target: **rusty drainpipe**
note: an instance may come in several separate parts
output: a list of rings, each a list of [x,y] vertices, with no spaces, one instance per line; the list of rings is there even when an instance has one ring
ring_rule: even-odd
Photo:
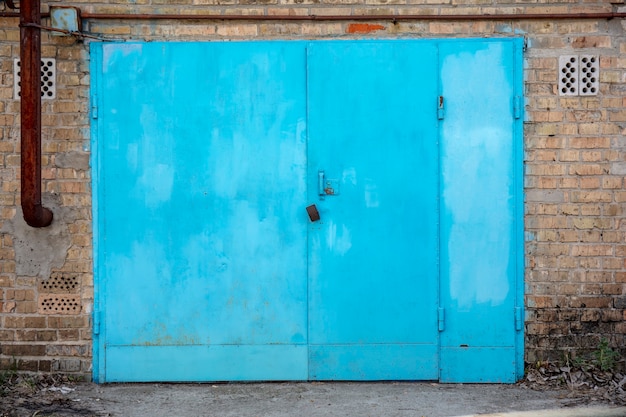
[[[20,5],[20,50],[21,66],[20,70],[21,90],[21,101],[20,105],[21,117],[21,204],[24,218],[27,224],[33,227],[45,227],[51,224],[54,214],[47,208],[42,206],[41,137],[41,78],[40,74],[41,48],[41,29],[37,26],[41,24],[40,0],[21,0]]]

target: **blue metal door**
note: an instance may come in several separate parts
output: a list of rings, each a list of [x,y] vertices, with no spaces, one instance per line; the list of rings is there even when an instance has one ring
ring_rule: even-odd
[[[97,198],[97,289],[99,304],[96,312],[99,365],[95,372],[99,381],[306,380],[307,374],[306,211],[306,147],[305,56],[301,45],[285,43],[181,44],[150,43],[96,46],[94,68],[103,74],[97,81],[95,102],[98,106],[95,154]]]
[[[501,40],[176,43],[92,44],[92,149],[94,200],[95,295],[94,318],[94,376],[97,381],[336,380],[421,379],[463,382],[512,382],[523,375],[522,303],[523,291],[521,163],[521,41]]]
[[[438,337],[437,328],[438,256],[437,221],[438,168],[436,100],[437,94],[437,48],[435,43],[397,42],[337,42],[312,44],[308,49],[309,199],[319,208],[320,220],[309,225],[309,375],[311,379],[369,380],[384,379],[438,379]]]
[[[522,308],[523,304],[523,211],[521,159],[522,145],[521,40],[477,40],[445,42],[440,45],[440,64],[443,107],[441,130],[441,313],[445,326],[441,335],[441,382],[514,382],[523,376]]]

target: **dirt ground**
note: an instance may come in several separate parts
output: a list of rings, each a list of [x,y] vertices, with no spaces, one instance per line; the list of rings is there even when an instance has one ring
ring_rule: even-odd
[[[110,384],[100,385],[70,380],[67,376],[51,375],[4,375],[0,391],[0,417],[36,417],[113,416],[117,417],[200,416],[296,416],[300,417],[331,416],[422,416],[437,417],[548,409],[586,405],[613,405],[626,404],[626,396],[615,391],[609,396],[609,391],[587,390],[587,386],[570,387],[547,370],[513,385],[443,384],[423,382],[327,383],[175,384]]]

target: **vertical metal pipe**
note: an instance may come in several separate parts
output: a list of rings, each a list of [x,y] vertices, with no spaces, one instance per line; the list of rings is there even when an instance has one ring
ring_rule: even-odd
[[[20,105],[21,117],[21,204],[25,221],[32,227],[45,227],[51,224],[53,217],[53,213],[42,205],[41,197],[42,193],[41,176],[41,85],[40,67],[41,55],[41,30],[37,26],[41,23],[40,0],[21,0],[20,5],[20,15],[21,101]]]

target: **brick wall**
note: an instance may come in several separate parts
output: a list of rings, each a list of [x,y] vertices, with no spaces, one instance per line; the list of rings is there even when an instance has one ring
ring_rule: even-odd
[[[294,39],[378,37],[382,38],[526,36],[529,44],[525,57],[526,121],[525,125],[526,331],[526,361],[561,359],[564,352],[594,348],[603,337],[625,354],[626,338],[626,231],[624,178],[626,174],[626,41],[622,19],[587,19],[555,20],[550,18],[535,20],[438,21],[434,20],[356,22],[352,21],[134,21],[86,19],[84,29],[102,37],[144,40]],[[88,167],[89,143],[88,98],[89,94],[88,43],[44,33],[42,56],[57,58],[57,99],[43,102],[43,175],[47,201],[55,210],[54,240],[19,224],[19,102],[13,99],[13,58],[19,57],[18,19],[0,18],[0,367],[9,368],[16,359],[20,369],[32,371],[60,371],[90,375],[93,296],[90,172]],[[618,11],[622,6],[600,1],[529,2],[500,0],[175,0],[136,0],[132,2],[44,1],[44,9],[56,3],[76,6],[89,13],[201,13],[241,15],[484,14],[509,13],[577,13]],[[598,55],[600,66],[600,85],[597,97],[562,97],[557,93],[559,55]],[[40,255],[54,246],[56,253],[47,257]],[[27,265],[33,258],[41,260],[35,267]],[[64,311],[57,310],[59,303],[70,306]]]
[[[626,326],[626,280],[624,258],[625,224],[624,219],[625,131],[626,44],[620,22],[603,22],[549,25],[552,39],[539,42],[553,45],[559,42],[563,45],[553,52],[531,48],[527,61],[526,80],[528,122],[525,127],[526,249],[527,360],[562,359],[564,351],[595,348],[601,338],[607,338],[611,346],[621,348],[624,354]],[[600,91],[596,97],[562,97],[555,94],[558,62],[554,55],[571,53],[598,54],[600,61]]]
[[[86,100],[89,94],[88,75],[84,69],[89,65],[86,46],[68,38],[43,36],[42,57],[57,58],[57,99],[42,101],[42,141],[43,187],[47,204],[55,208],[55,226],[45,231],[28,228],[21,219],[19,135],[20,102],[13,99],[13,59],[19,57],[19,33],[16,18],[0,18],[0,257],[0,369],[10,369],[17,366],[20,370],[89,373],[91,365],[91,340],[90,317],[93,294],[91,239],[90,173],[88,167],[89,124]]]

